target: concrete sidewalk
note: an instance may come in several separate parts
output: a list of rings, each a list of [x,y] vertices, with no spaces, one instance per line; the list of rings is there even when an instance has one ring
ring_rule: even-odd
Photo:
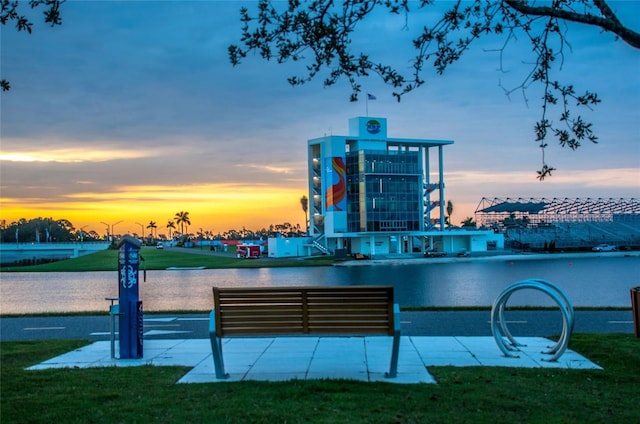
[[[236,338],[223,340],[223,350],[226,370],[230,375],[228,379],[220,380],[215,377],[210,341],[205,339],[144,340],[144,357],[140,359],[111,359],[110,354],[110,341],[100,341],[32,366],[27,370],[38,370],[52,368],[118,367],[147,365],[160,366],[185,366],[193,368],[180,379],[178,383],[205,383],[250,380],[277,381],[313,379],[349,379],[363,381],[379,381],[408,384],[437,383],[427,370],[427,366],[494,366],[531,368],[602,369],[597,365],[576,352],[568,350],[555,362],[546,362],[543,358],[550,356],[541,353],[556,343],[541,337],[518,338],[519,342],[525,344],[518,353],[518,358],[505,357],[497,346],[493,337],[437,337],[405,336],[401,338],[397,378],[386,378],[384,374],[388,371],[391,351],[391,339],[387,337],[298,337]],[[116,342],[116,353],[120,350]]]

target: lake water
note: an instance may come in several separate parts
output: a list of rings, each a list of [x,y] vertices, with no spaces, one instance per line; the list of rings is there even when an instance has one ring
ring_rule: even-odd
[[[146,311],[195,310],[209,310],[212,306],[212,287],[312,285],[394,285],[396,302],[403,306],[490,306],[503,289],[514,282],[530,278],[546,278],[564,291],[575,306],[603,306],[630,307],[629,289],[640,285],[640,255],[630,256],[517,260],[503,258],[445,263],[428,262],[356,266],[200,270],[148,271],[145,283],[140,272],[140,297]],[[57,273],[0,273],[0,314],[52,312],[107,311],[109,302],[104,297],[118,297],[118,283],[117,272]],[[545,294],[532,290],[515,292],[508,305],[553,306],[553,302]]]

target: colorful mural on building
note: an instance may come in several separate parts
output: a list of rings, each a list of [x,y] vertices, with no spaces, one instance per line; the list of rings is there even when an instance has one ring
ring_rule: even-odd
[[[345,211],[347,206],[346,191],[346,167],[344,158],[340,157],[330,157],[331,165],[326,167],[331,170],[331,179],[332,177],[331,185],[325,193],[327,211]]]

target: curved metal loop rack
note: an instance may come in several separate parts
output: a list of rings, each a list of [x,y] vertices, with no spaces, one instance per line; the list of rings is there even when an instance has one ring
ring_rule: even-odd
[[[520,346],[525,346],[516,340],[508,329],[504,315],[505,307],[511,295],[517,291],[525,289],[531,289],[540,291],[550,296],[560,308],[563,320],[562,333],[557,343],[548,350],[541,353],[552,355],[550,358],[543,360],[551,362],[555,361],[566,351],[574,325],[575,315],[573,307],[570,301],[564,292],[559,288],[547,280],[541,279],[528,279],[513,283],[502,291],[493,303],[491,313],[491,328],[493,336],[499,348],[506,357],[520,357],[513,351],[518,351]]]

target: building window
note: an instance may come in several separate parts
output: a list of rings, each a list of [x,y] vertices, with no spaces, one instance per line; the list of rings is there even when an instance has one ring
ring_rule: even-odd
[[[381,232],[388,231],[420,231],[423,212],[421,207],[422,173],[419,164],[419,156],[417,152],[395,151],[361,151],[347,153],[347,193],[348,199],[347,226],[349,232],[372,231]]]

